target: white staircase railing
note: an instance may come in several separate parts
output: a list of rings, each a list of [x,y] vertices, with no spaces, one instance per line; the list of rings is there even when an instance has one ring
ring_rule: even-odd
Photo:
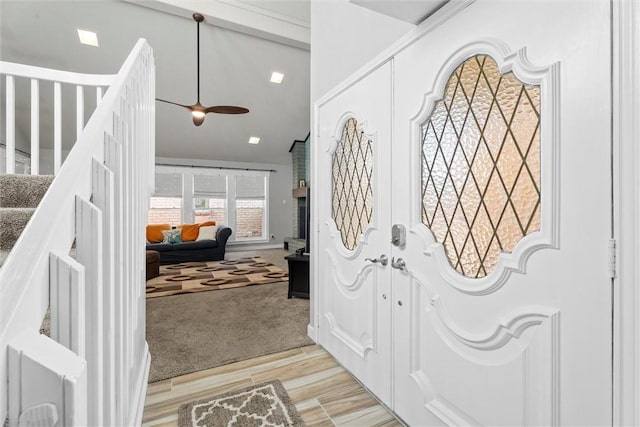
[[[155,134],[155,73],[152,50],[144,40],[139,40],[117,75],[105,78],[109,87],[82,131],[36,211],[0,269],[0,425],[8,414],[10,427],[20,424],[61,426],[84,425],[135,425],[141,422],[150,359],[145,337],[144,261],[145,223],[149,195],[153,189],[153,173]],[[0,74],[10,72],[37,79],[37,73],[30,67],[17,68],[15,64],[0,63]],[[51,338],[37,333],[49,305],[51,312]],[[56,81],[73,81],[77,75],[57,74]],[[74,244],[76,256],[70,256]]]
[[[5,79],[5,132],[0,137],[0,142],[4,137],[4,162],[0,166],[0,173],[15,173],[16,161],[16,151],[27,151],[30,153],[30,174],[39,175],[41,163],[44,170],[51,174],[57,173],[61,166],[66,149],[79,137],[85,125],[85,109],[99,105],[103,96],[104,89],[112,85],[115,80],[116,75],[102,75],[73,73],[7,62],[0,62],[0,75]],[[75,92],[75,111],[63,111],[63,94],[70,94]],[[40,106],[40,98],[50,101],[51,106]],[[24,134],[28,124],[30,140],[26,141]],[[44,113],[53,110],[53,120]],[[29,121],[22,120],[30,110]],[[18,142],[22,142],[22,150],[17,147]],[[17,127],[17,123],[23,124],[22,130]],[[87,93],[95,89],[95,96]],[[40,156],[45,153],[52,153],[52,155]],[[67,143],[63,145],[63,136]]]

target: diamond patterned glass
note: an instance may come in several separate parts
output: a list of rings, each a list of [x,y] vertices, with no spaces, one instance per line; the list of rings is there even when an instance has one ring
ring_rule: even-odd
[[[523,237],[540,229],[540,86],[523,84],[511,72],[501,75],[495,61],[487,55],[477,55],[467,60],[456,69],[447,82],[443,98],[435,104],[432,114],[422,126],[422,222],[431,229],[437,241],[443,244],[451,266],[464,276],[477,278],[486,276],[495,269],[500,253],[511,252]]]
[[[368,139],[358,125],[357,120],[351,118],[346,123],[343,129],[341,139],[332,158],[332,216],[341,234],[342,242],[347,249],[354,250],[357,246],[359,240],[367,226],[371,222],[373,211],[372,176],[373,172],[373,160],[372,141]]]

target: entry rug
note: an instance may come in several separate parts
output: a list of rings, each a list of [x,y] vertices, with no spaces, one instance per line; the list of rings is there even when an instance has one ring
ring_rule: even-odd
[[[287,273],[278,267],[266,261],[260,257],[249,257],[232,260],[201,262],[190,262],[178,264],[173,264],[160,266],[160,275],[146,282],[146,297],[151,298],[172,295],[241,287],[287,281],[288,277]]]
[[[179,427],[244,427],[248,426],[257,427],[263,426],[278,427],[304,427],[304,423],[283,386],[278,379],[245,388],[240,390],[223,394],[212,398],[196,401],[181,405],[179,409]]]

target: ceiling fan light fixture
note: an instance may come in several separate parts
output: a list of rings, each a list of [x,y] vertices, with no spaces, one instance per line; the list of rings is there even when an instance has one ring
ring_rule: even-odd
[[[200,126],[204,121],[206,115],[204,111],[195,110],[191,110],[193,111],[191,112],[194,125],[196,126]]]

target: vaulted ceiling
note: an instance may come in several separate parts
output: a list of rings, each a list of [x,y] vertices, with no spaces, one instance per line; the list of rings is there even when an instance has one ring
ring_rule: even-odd
[[[294,139],[304,139],[309,131],[309,1],[272,2],[269,10],[257,7],[258,1],[237,2],[207,1],[152,1],[130,2],[117,0],[81,1],[41,1],[1,0],[0,5],[0,60],[78,72],[115,74],[138,38],[145,37],[153,48],[156,67],[156,96],[183,104],[193,104],[196,100],[196,25],[190,15],[197,10],[205,15],[205,24],[201,26],[201,103],[208,105],[237,105],[249,108],[251,113],[243,115],[208,114],[202,127],[194,127],[188,110],[156,101],[156,156],[249,162],[286,163],[290,161],[289,148]],[[85,46],[78,42],[77,29],[91,30],[98,34],[100,47]],[[28,118],[18,116],[18,126],[24,135],[30,134]],[[280,86],[269,81],[273,70],[286,74]],[[261,137],[260,144],[251,146],[248,142],[250,136]],[[17,104],[28,103],[29,92],[22,97],[18,94]],[[71,98],[68,109],[74,109]]]
[[[193,104],[196,100],[196,25],[191,16],[194,11],[205,15],[205,23],[201,25],[201,102],[206,105],[236,105],[250,108],[250,113],[243,115],[208,114],[202,127],[194,127],[188,110],[156,101],[156,154],[160,157],[189,158],[245,162],[290,163],[289,148],[294,139],[304,139],[310,129],[310,0],[0,0],[0,60],[77,72],[115,74],[136,41],[142,36],[153,46],[156,66],[156,96],[182,104]],[[349,0],[356,4],[413,23],[419,22],[443,4],[444,0]],[[98,34],[100,48],[80,45],[76,29],[92,30]],[[17,111],[29,111],[28,85],[24,83],[25,95],[17,94]],[[28,140],[29,128],[28,114],[18,114],[18,129]],[[273,70],[286,74],[282,85],[270,84],[269,79]],[[249,145],[248,141],[251,136],[261,137],[260,145]],[[71,112],[74,108],[73,97],[69,97],[66,109]],[[51,144],[43,132],[43,145]]]

